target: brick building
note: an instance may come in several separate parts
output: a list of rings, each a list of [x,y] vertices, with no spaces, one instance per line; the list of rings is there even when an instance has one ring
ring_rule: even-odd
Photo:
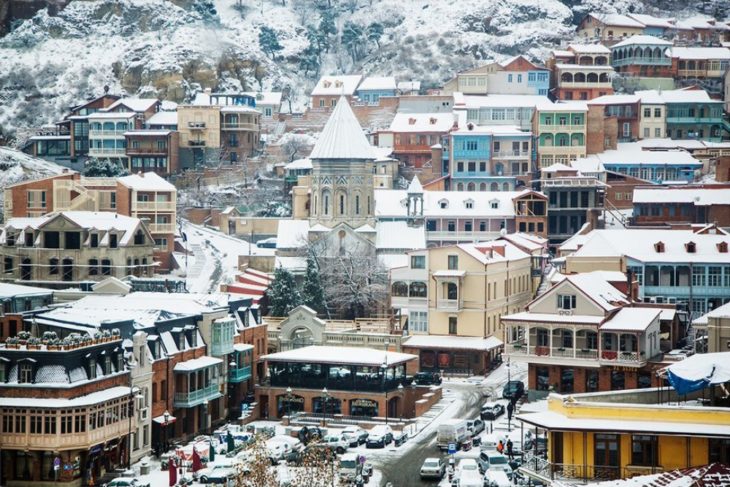
[[[646,225],[650,226],[678,224],[714,224],[721,227],[730,227],[730,184],[709,184],[707,185],[692,185],[677,187],[651,187],[637,188],[634,192],[633,204],[634,212],[632,223],[638,226]]]
[[[23,321],[26,315],[36,309],[45,307],[51,304],[53,300],[53,292],[49,289],[18,285],[7,283],[0,283],[0,339],[4,339],[12,336],[16,336],[18,331],[23,330]]]

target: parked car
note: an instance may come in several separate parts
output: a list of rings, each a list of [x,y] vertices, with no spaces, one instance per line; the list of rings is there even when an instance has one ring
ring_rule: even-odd
[[[439,373],[435,372],[419,372],[415,374],[413,381],[417,385],[439,385],[442,383],[442,379]]]
[[[456,468],[454,476],[454,480],[458,486],[462,486],[481,485],[482,478],[479,467],[475,459],[471,458],[462,458],[459,462]],[[475,483],[475,478],[479,478],[480,484]]]
[[[430,458],[426,458],[421,467],[420,471],[420,475],[421,479],[441,479],[445,476],[446,466],[442,459],[437,457],[432,457]]]
[[[499,403],[485,403],[481,409],[480,416],[482,420],[495,420],[505,412],[505,409],[503,405]]]
[[[475,436],[484,431],[485,425],[484,427],[484,422],[480,419],[475,419],[471,420],[467,420],[467,428],[472,436]]]
[[[220,484],[227,485],[229,479],[232,479],[235,475],[235,470],[229,466],[225,465],[215,465],[210,468],[205,468],[195,472],[194,477],[197,473],[197,481],[204,484]]]
[[[512,483],[505,472],[501,471],[493,470],[487,470],[485,474],[484,481],[484,487],[511,487]]]
[[[521,381],[514,380],[510,381],[504,386],[502,396],[505,399],[512,399],[519,400],[525,392],[524,387],[524,383]]]
[[[437,445],[441,450],[446,450],[450,444],[454,444],[458,450],[464,441],[469,437],[469,433],[466,421],[461,419],[451,419],[445,421],[438,426],[437,435]]]
[[[393,440],[395,447],[400,446],[406,442],[408,438],[408,434],[404,431],[399,431],[401,432],[395,432],[393,436]]]
[[[349,440],[342,435],[327,435],[323,438],[323,442],[331,447],[337,454],[342,454],[346,452],[349,447]]]
[[[349,445],[351,447],[356,447],[361,444],[364,444],[367,440],[369,433],[365,430],[357,426],[347,426],[342,432],[343,437],[344,437],[350,442]]]
[[[393,439],[393,432],[390,426],[386,425],[377,425],[370,431],[367,442],[366,444],[367,448],[383,448],[387,445],[391,443]]]
[[[257,247],[262,248],[276,248],[277,241],[278,240],[274,237],[270,238],[264,239],[258,241],[256,244]]]
[[[494,450],[482,450],[477,460],[480,471],[485,472],[488,470],[503,471],[510,479],[512,475],[512,469],[506,456]]]
[[[121,477],[119,478],[115,478],[105,485],[105,487],[150,487],[150,483],[144,483],[134,478]]]

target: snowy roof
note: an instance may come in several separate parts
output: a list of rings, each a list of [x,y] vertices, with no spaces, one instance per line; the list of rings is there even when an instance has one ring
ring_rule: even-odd
[[[360,233],[374,233],[377,231],[372,226],[368,224],[365,224],[355,229],[355,232]]]
[[[262,113],[258,109],[250,106],[244,105],[225,105],[220,107],[220,111],[223,113]]]
[[[640,146],[635,143],[619,143],[616,150],[608,150],[594,155],[604,166],[613,165],[676,165],[685,166],[702,167],[702,163],[695,158],[690,153],[683,150],[645,151]]]
[[[641,14],[629,13],[627,16],[641,23],[646,26],[653,27],[657,27],[666,28],[670,29],[674,27],[673,24],[666,19],[660,18],[645,14]]]
[[[691,186],[687,187],[667,188],[634,188],[633,203],[690,203],[698,206],[719,205],[730,205],[730,186],[713,188],[712,186],[701,188]]]
[[[452,113],[397,113],[391,123],[388,131],[397,132],[435,132],[444,133],[449,131],[452,127],[454,123],[454,117]]]
[[[495,216],[510,217],[516,215],[513,200],[518,197],[532,192],[528,189],[519,191],[423,191],[423,213],[426,217],[449,216],[469,216],[488,217]],[[408,190],[375,189],[374,193],[375,199],[375,217],[407,217],[407,202]],[[471,202],[471,208],[467,208],[467,202]]]
[[[730,425],[720,425],[716,423],[700,423],[656,421],[651,419],[633,420],[624,418],[616,419],[601,419],[567,416],[551,411],[520,414],[516,419],[551,430],[576,431],[595,431],[641,433],[697,436],[726,437],[730,435]]]
[[[651,324],[658,323],[661,314],[661,310],[656,308],[638,308],[624,307],[609,320],[600,326],[601,331],[638,331],[636,332],[646,331]]]
[[[275,362],[301,362],[375,366],[379,367],[382,364],[395,365],[417,359],[416,355],[359,347],[315,346],[309,346],[291,350],[265,355],[260,358]]]
[[[360,84],[357,89],[357,91],[375,90],[396,90],[397,86],[396,83],[395,78],[391,76],[381,77],[377,77],[369,76],[364,79]]]
[[[407,191],[409,193],[421,193],[423,192],[423,188],[417,175],[414,175],[412,179],[409,184]]]
[[[387,254],[381,253],[377,255],[377,259],[379,263],[384,269],[388,270],[401,267],[407,267],[409,262],[407,254],[398,253],[394,254]]]
[[[590,54],[594,53],[609,54],[611,52],[609,48],[601,44],[569,44],[568,48],[569,50],[579,54]]]
[[[655,100],[663,100],[664,103],[723,103],[719,100],[712,100],[705,90],[698,90],[682,89],[680,90],[663,90],[660,92],[656,90],[640,90],[635,92],[643,101],[645,96],[647,96]]]
[[[291,162],[285,165],[285,169],[290,170],[308,169],[312,169],[312,164],[311,159],[307,158],[301,158],[303,159],[298,159]]]
[[[124,132],[124,136],[165,136],[174,132],[170,130],[159,130],[141,129],[139,130],[133,130]]]
[[[718,352],[714,353],[707,353],[695,354],[669,366],[666,368],[671,380],[673,376],[680,379],[693,382],[700,381],[704,382],[708,385],[715,384],[721,384],[730,381],[730,352]]]
[[[269,105],[278,106],[281,104],[282,96],[282,92],[243,92],[244,95],[250,96],[254,98],[257,106],[262,105]]]
[[[514,233],[506,234],[499,237],[500,240],[506,240],[520,247],[529,251],[536,251],[544,248],[548,241],[546,238],[536,235],[518,232]]]
[[[341,97],[331,114],[310,155],[310,159],[342,159],[351,160],[356,159],[375,160],[375,154],[346,98]]]
[[[311,94],[313,96],[322,96],[331,95],[335,96],[340,95],[349,96],[354,94],[362,79],[362,75],[346,75],[344,76],[322,76],[313,90]]]
[[[649,35],[634,35],[618,43],[613,45],[612,48],[618,48],[626,46],[641,45],[671,46],[674,44],[670,41],[669,41]]]
[[[555,163],[547,167],[541,168],[541,173],[549,173],[566,171],[573,172],[573,173],[577,171],[576,169],[566,164],[562,163]]]
[[[641,100],[637,95],[619,94],[615,95],[606,95],[598,97],[588,101],[588,105],[602,105],[625,104],[630,104],[637,103]]]
[[[617,308],[619,304],[628,304],[629,302],[624,294],[606,280],[602,279],[600,274],[596,274],[592,272],[583,273],[568,275],[564,281],[568,281],[606,311],[611,311]]]
[[[425,248],[426,246],[425,226],[410,226],[404,221],[387,222],[383,221],[376,224],[377,235],[376,238],[376,249],[400,249],[409,250]]]
[[[458,244],[456,246],[482,264],[498,262],[511,261],[522,259],[528,259],[530,255],[511,243],[503,240],[495,240],[486,242]]]
[[[674,47],[672,50],[672,56],[680,59],[699,60],[725,60],[730,59],[730,49],[725,47]]]
[[[155,191],[174,192],[176,191],[176,187],[155,173],[151,172],[143,173],[139,173],[117,178],[117,181],[130,188],[131,189],[139,191]]]
[[[601,22],[605,25],[616,26],[630,27],[639,28],[643,28],[644,24],[629,17],[625,15],[617,14],[589,14],[593,17]]]
[[[575,53],[567,50],[557,49],[552,51],[551,51],[554,57],[572,57],[576,54]]]
[[[505,107],[535,107],[541,104],[547,103],[551,103],[546,96],[530,95],[489,95],[485,96],[475,95],[463,95],[463,100],[466,108],[483,108],[494,107],[498,108]]]
[[[606,481],[590,484],[593,487],[700,487],[727,487],[730,483],[730,469],[725,465],[718,463],[714,463],[709,465],[698,467],[693,467],[661,473],[645,475],[640,475],[625,479]]]
[[[521,130],[518,126],[504,125],[477,125],[470,123],[467,126],[451,132],[451,133],[455,135],[484,134],[490,134],[496,137],[503,136],[519,136],[530,137],[532,132]]]
[[[602,163],[598,158],[591,155],[585,158],[579,158],[574,161],[570,161],[570,166],[579,171],[583,174],[598,173],[605,172],[605,169]]]
[[[694,139],[680,140],[676,140],[665,138],[655,138],[651,139],[643,139],[636,142],[635,144],[643,149],[682,149],[690,151],[693,150],[700,150],[708,147],[707,143],[704,141]],[[646,103],[644,99],[642,97],[642,102]]]
[[[525,311],[504,316],[500,319],[508,321],[525,322],[540,322],[561,324],[562,323],[572,323],[593,324],[598,325],[604,320],[604,316],[586,315],[566,315],[543,313],[536,313]]]
[[[280,267],[294,273],[302,272],[306,270],[307,265],[307,261],[306,257],[299,257],[275,256],[275,268]]]
[[[555,65],[556,70],[567,69],[574,69],[596,71],[614,71],[614,68],[612,66],[604,65],[589,65],[589,66],[577,64],[569,63],[559,63]]]
[[[49,289],[29,286],[7,283],[0,283],[0,298],[6,298],[28,296],[39,295],[48,295],[53,293],[53,290]]]
[[[83,407],[93,405],[128,396],[130,392],[130,388],[125,386],[117,386],[70,399],[49,399],[34,397],[32,400],[32,406],[38,408],[50,408],[55,409]],[[28,407],[29,403],[28,397],[3,397],[2,402],[3,406],[8,407]]]
[[[486,338],[478,337],[450,336],[424,335],[415,335],[403,342],[402,346],[417,348],[442,348],[449,349],[470,350],[487,351],[501,347],[503,345],[503,341],[492,335]]]
[[[120,106],[123,106],[135,112],[143,112],[147,110],[159,101],[155,98],[123,98],[116,101],[105,110],[110,111]]]
[[[399,82],[397,85],[398,90],[403,91],[419,91],[421,86],[421,82],[419,81],[405,81],[403,82]]]
[[[588,111],[587,104],[585,101],[561,101],[553,103],[546,98],[542,103],[538,104],[537,109],[544,112],[557,112],[568,111],[572,112],[579,111]]]
[[[178,125],[177,111],[159,111],[152,116],[147,120],[146,124],[150,126],[157,125],[165,125],[163,126]]]
[[[376,157],[375,162],[379,162],[398,161],[392,155],[393,151],[393,147],[377,147],[373,146],[372,148],[374,152]]]
[[[297,249],[306,246],[308,242],[308,235],[310,228],[309,220],[295,220],[283,219],[278,222],[278,227],[276,245],[276,249]]]
[[[628,229],[594,230],[585,236],[586,240],[583,244],[573,255],[577,257],[610,257],[627,256],[635,260],[643,262],[670,262],[687,263],[691,262],[724,263],[728,261],[728,254],[720,252],[717,245],[722,242],[730,242],[730,236],[722,232],[711,234],[698,234],[690,230],[679,230],[645,229]],[[685,243],[694,242],[696,247],[696,252],[688,252]],[[654,245],[660,242],[664,244],[664,252],[657,252]]]
[[[87,115],[88,120],[97,119],[122,119],[127,120],[136,116],[135,112],[106,112],[100,111]]]
[[[174,372],[186,372],[193,371],[212,366],[220,364],[223,362],[221,359],[213,357],[207,356],[203,356],[196,359],[193,359],[182,362],[178,362],[174,367]]]
[[[77,225],[81,228],[98,230],[103,231],[115,231],[124,232],[120,241],[120,245],[126,245],[132,237],[135,230],[142,224],[140,219],[110,212],[72,211],[64,211],[62,212],[51,213],[41,217],[19,218],[12,218],[6,221],[5,229],[11,228],[21,230],[30,227],[34,229],[38,229],[55,219],[60,217],[64,217]]]

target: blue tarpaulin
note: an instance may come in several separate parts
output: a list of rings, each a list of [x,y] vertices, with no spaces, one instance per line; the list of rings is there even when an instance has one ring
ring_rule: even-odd
[[[670,383],[677,393],[681,395],[697,391],[715,384],[721,384],[730,381],[730,352],[722,352],[718,353],[696,354],[666,368],[667,376]]]

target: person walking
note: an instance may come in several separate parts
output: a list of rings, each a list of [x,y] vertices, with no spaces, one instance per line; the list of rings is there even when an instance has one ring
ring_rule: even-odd
[[[513,444],[512,440],[508,438],[506,445],[507,455],[509,459],[510,460],[514,460]]]
[[[496,449],[501,455],[504,451],[504,444],[502,440],[499,440],[499,442],[497,445]]]

